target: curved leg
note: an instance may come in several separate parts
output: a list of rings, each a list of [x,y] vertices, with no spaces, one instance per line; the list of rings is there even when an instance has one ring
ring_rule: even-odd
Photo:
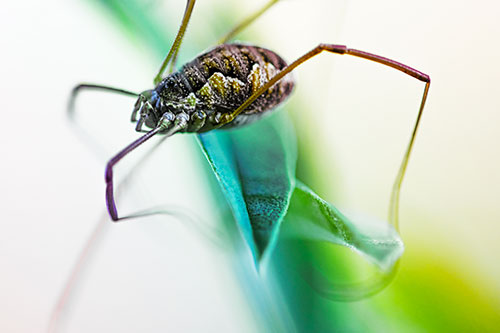
[[[88,262],[92,260],[92,252],[95,251],[108,223],[106,212],[100,218],[93,231],[86,241],[64,284],[53,307],[48,325],[47,332],[59,332],[58,328],[66,310],[71,304],[71,297],[75,288],[78,284],[81,273],[87,268]],[[201,217],[184,207],[163,205],[158,207],[153,207],[147,210],[137,212],[131,215],[119,219],[121,220],[144,217],[154,215],[163,215],[173,217],[183,221],[186,221],[214,244],[223,247],[223,238],[224,230],[212,229]],[[162,138],[164,139],[158,141],[144,156],[127,174],[121,183],[117,186],[116,193],[119,196],[123,191],[129,181],[132,181],[134,175],[144,162],[167,137]]]
[[[271,0],[267,3],[260,9],[246,18],[232,29],[232,30],[219,40],[217,44],[223,44],[229,41],[230,40],[263,14],[270,8],[280,0]]]
[[[81,91],[88,90],[95,90],[109,92],[135,97],[140,96],[137,93],[122,89],[106,86],[94,84],[83,83],[74,87],[71,92],[68,102],[67,107],[67,115],[69,119],[75,128],[75,132],[80,138],[90,149],[95,154],[100,157],[105,157],[106,155],[102,147],[102,142],[100,142],[83,127],[79,125],[75,118],[75,105],[76,99]]]
[[[232,113],[224,115],[221,121],[221,126],[230,122],[244,110],[261,95],[277,82],[301,64],[324,51],[339,54],[346,54],[366,59],[394,68],[417,79],[426,83],[420,105],[417,117],[411,137],[402,161],[392,189],[389,211],[389,221],[398,231],[398,217],[399,195],[400,189],[419,124],[430,86],[430,77],[426,74],[396,61],[370,53],[354,49],[350,49],[343,45],[325,44],[321,44],[316,47],[293,62],[263,85]]]
[[[127,90],[101,85],[83,83],[79,84],[72,89],[70,97],[67,108],[67,113],[70,118],[73,119],[75,106],[75,100],[79,93],[83,90],[99,90],[116,93],[129,96],[138,97],[139,94]]]
[[[113,166],[129,153],[158,133],[162,129],[159,127],[155,128],[146,134],[142,136],[127,146],[116,155],[108,161],[105,171],[106,193],[106,202],[108,211],[113,221],[117,221],[119,220],[115,203],[113,189]]]
[[[114,197],[113,184],[113,167],[123,158],[132,151],[157,134],[167,129],[169,130],[164,134],[166,138],[187,127],[188,117],[186,114],[180,113],[173,119],[166,117],[162,118],[154,129],[148,132],[134,141],[123,149],[107,162],[105,171],[106,193],[106,203],[109,214],[112,220],[116,222],[123,219],[129,218],[133,216],[119,218]],[[173,121],[174,125],[170,128],[169,128]],[[142,215],[146,215],[144,212]]]
[[[155,86],[161,82],[163,73],[170,62],[172,62],[171,67],[171,71],[175,64],[178,52],[179,49],[192,13],[193,7],[194,9],[195,0],[188,0],[181,25],[179,29],[173,44],[169,51],[160,68],[158,73],[154,79]]]

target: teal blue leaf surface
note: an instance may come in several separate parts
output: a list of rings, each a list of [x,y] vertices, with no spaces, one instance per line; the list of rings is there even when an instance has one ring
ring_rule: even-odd
[[[294,188],[296,155],[296,146],[293,128],[285,113],[282,111],[241,129],[225,131],[216,131],[203,134],[199,136],[200,142],[207,158],[220,183],[226,198],[232,210],[242,236],[248,244],[256,260],[261,259],[264,254],[272,251],[276,241],[281,222],[288,209],[289,200]]]

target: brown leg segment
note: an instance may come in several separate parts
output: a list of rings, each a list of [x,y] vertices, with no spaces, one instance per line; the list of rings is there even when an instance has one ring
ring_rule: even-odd
[[[430,77],[426,74],[396,61],[380,56],[366,52],[354,49],[350,49],[343,45],[325,44],[321,44],[316,47],[293,62],[276,75],[262,86],[232,113],[224,115],[221,122],[221,126],[230,122],[244,110],[261,95],[277,82],[301,64],[324,51],[339,54],[346,54],[366,59],[394,68],[417,79],[426,83],[420,105],[418,114],[411,137],[392,190],[391,199],[389,210],[389,220],[398,231],[398,217],[399,195],[400,189],[419,124],[430,86]]]

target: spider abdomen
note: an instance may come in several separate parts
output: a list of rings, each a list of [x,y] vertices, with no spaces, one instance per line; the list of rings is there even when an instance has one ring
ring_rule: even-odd
[[[178,71],[165,78],[155,89],[159,96],[163,112],[170,111],[174,113],[185,112],[193,119],[201,112],[206,115],[206,120],[202,126],[190,126],[187,131],[204,132],[216,127],[221,115],[232,112],[242,104],[259,88],[277,73],[287,66],[286,62],[274,52],[260,47],[240,44],[222,44],[203,54],[186,64]],[[258,119],[265,113],[273,109],[287,98],[293,89],[294,83],[290,75],[287,75],[259,97],[230,123],[225,125],[224,128],[240,126]],[[195,120],[190,119],[190,123]]]

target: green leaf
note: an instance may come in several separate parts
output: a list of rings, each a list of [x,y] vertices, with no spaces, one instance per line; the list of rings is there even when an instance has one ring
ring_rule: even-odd
[[[371,218],[350,214],[346,216],[335,207],[322,199],[305,185],[297,181],[287,214],[283,222],[277,256],[277,270],[284,285],[301,286],[300,290],[306,290],[308,286],[327,299],[335,301],[357,301],[375,294],[386,287],[393,279],[397,271],[398,261],[404,250],[403,244],[397,232],[388,223],[375,221]],[[307,315],[303,316],[303,300],[299,299],[295,314],[304,324],[310,321]],[[335,244],[352,250],[361,256],[354,256]],[[291,297],[292,301],[300,295]],[[293,287],[292,295],[297,292]],[[373,264],[366,266],[366,261]]]
[[[256,260],[260,260],[265,253],[270,253],[275,245],[280,225],[283,218],[287,211],[290,197],[294,187],[296,155],[295,136],[290,122],[284,112],[278,112],[272,116],[240,129],[235,130],[210,132],[199,136],[200,142],[208,160],[220,183],[226,198],[230,205],[242,235],[249,246]]]
[[[298,181],[291,200],[290,207],[285,219],[284,231],[287,237],[301,238],[318,241],[329,242],[347,247],[357,252],[384,271],[388,271],[393,267],[404,251],[404,245],[398,234],[391,225],[377,223],[358,216],[354,220],[347,217],[336,208],[322,199],[308,187]]]

